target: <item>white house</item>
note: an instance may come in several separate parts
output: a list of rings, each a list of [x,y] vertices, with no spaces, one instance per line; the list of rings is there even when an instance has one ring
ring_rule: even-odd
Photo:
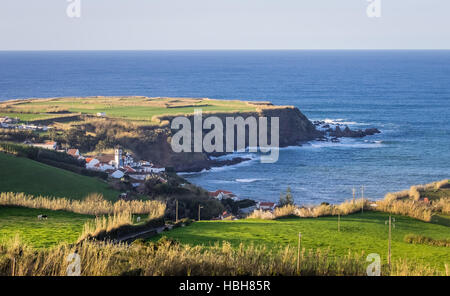
[[[105,117],[106,115],[106,113],[104,112],[99,112],[95,114],[99,117]]]
[[[143,172],[152,173],[158,173],[165,172],[165,169],[166,168],[153,166],[143,165],[141,168]]]
[[[47,141],[49,142],[33,144],[31,145],[35,147],[42,148],[52,150],[56,150],[57,148],[57,142],[51,141]]]
[[[69,149],[67,150],[67,154],[68,154],[76,158],[78,158],[80,155],[80,153],[78,149]]]
[[[239,200],[238,199],[237,196],[232,193],[232,192],[224,190],[217,190],[214,192],[209,192],[209,196],[212,197],[213,197],[219,200],[226,199],[231,199],[235,201]]]
[[[273,211],[275,209],[276,205],[275,203],[271,202],[258,202],[257,207],[259,209],[265,211]]]
[[[101,162],[98,159],[94,158],[86,158],[86,168],[89,169],[96,169],[95,166]]]
[[[119,170],[114,171],[110,176],[110,177],[117,179],[121,179],[120,178],[124,177],[125,174],[121,171]]]

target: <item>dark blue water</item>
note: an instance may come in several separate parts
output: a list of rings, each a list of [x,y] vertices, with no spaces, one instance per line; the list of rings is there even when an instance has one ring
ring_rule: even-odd
[[[325,201],[339,201],[350,198],[352,187],[365,186],[366,197],[380,198],[388,191],[404,189],[413,184],[429,182],[450,177],[450,51],[171,51],[167,52],[0,52],[0,99],[65,96],[120,95],[199,97],[234,99],[269,100],[276,104],[296,105],[311,119],[327,119],[331,121],[346,122],[353,128],[379,127],[381,135],[331,144],[313,142],[307,145],[282,149],[279,161],[274,164],[260,164],[258,159],[232,167],[215,169],[210,172],[186,175],[193,182],[212,190],[220,188],[233,191],[241,196],[264,200],[277,200],[280,192],[290,186],[297,203],[315,203]]]

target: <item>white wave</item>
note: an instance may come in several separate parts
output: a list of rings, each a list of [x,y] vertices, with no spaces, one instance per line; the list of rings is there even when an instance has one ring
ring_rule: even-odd
[[[245,183],[252,183],[258,181],[263,181],[272,180],[270,179],[254,178],[247,178],[249,179],[244,178],[242,179],[236,179],[236,182]]]
[[[314,121],[322,121],[326,124],[333,125],[369,125],[369,123],[363,123],[352,121],[346,121],[346,119],[338,118],[339,119],[335,119],[325,118],[327,119],[323,119],[311,120]]]
[[[367,142],[347,141],[343,140],[342,142],[338,142],[336,143],[332,142],[314,141],[308,143],[300,147],[303,148],[309,149],[326,148],[336,148],[334,147],[340,148],[338,147],[347,148],[380,148],[386,146],[382,144],[382,141]]]

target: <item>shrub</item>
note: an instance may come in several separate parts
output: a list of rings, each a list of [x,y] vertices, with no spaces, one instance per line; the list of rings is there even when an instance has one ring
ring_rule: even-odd
[[[413,234],[409,234],[404,237],[404,241],[411,244],[424,244],[433,246],[446,247],[450,247],[450,239],[435,239],[427,237],[420,235]]]

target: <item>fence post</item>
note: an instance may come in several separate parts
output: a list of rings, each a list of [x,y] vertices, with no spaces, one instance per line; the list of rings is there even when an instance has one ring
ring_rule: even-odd
[[[300,260],[301,244],[301,232],[299,232],[298,239],[298,246],[297,263],[297,275],[300,275]]]

